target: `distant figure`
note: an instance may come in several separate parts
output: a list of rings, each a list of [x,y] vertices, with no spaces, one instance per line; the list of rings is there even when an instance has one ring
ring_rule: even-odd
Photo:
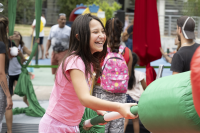
[[[122,35],[122,40],[131,51],[133,51],[133,19],[131,23],[131,24],[128,25],[124,31]]]
[[[172,58],[173,57],[169,57],[167,53],[166,54],[162,48],[161,46],[160,50],[163,56],[166,60],[167,62],[171,64]],[[173,54],[177,52],[179,50],[180,46],[181,45],[179,39],[178,41],[178,37],[176,37],[175,42],[175,46],[176,44],[177,48],[174,52],[173,50]]]
[[[195,39],[195,33],[194,35],[195,26],[195,22],[193,18],[191,17],[185,16],[183,16],[177,19],[177,32],[178,40],[180,41],[181,45],[180,49],[175,53],[172,59],[171,65],[171,69],[169,70],[173,71],[173,74],[177,74],[183,72],[189,71],[190,69],[190,63],[193,55],[196,50],[200,45],[194,42],[193,39]]]
[[[40,59],[44,59],[44,49],[43,45],[44,33],[44,27],[46,24],[46,20],[44,16],[44,15],[43,13],[41,17],[40,28],[39,41],[38,46],[39,44],[38,49],[38,54],[39,52],[39,47],[40,47],[42,55]],[[32,28],[34,31],[33,35],[34,37],[34,41],[35,39],[36,33],[35,32],[36,20],[35,18],[32,24]]]
[[[59,16],[58,20],[58,24],[55,25],[51,27],[50,34],[49,34],[46,46],[46,53],[45,55],[47,59],[49,54],[48,50],[52,44],[53,50],[51,58],[51,65],[59,65],[62,60],[66,54],[69,47],[69,42],[71,29],[70,27],[66,25],[66,15],[64,13],[60,13]],[[57,69],[58,68],[52,68],[52,74],[56,74],[55,73]]]

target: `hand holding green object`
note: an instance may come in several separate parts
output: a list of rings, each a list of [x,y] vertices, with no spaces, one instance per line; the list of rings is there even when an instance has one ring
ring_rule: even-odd
[[[109,112],[111,113],[106,113],[104,116],[100,115],[93,118],[85,121],[84,123],[84,127],[88,128],[94,126],[92,125],[97,125],[101,123],[105,123],[113,120],[118,119],[123,117],[120,113],[116,112]],[[136,105],[137,106],[132,106],[130,110],[131,113],[135,115],[139,114],[138,113],[138,106]]]

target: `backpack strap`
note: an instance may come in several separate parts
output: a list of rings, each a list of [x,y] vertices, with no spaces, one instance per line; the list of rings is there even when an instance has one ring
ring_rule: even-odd
[[[122,45],[120,45],[119,50],[118,54],[119,53],[120,54],[124,53],[126,47],[125,47]]]

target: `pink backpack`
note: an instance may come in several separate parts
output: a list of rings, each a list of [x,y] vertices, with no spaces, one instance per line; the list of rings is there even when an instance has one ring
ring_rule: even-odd
[[[110,49],[107,45],[107,49],[108,53],[104,60],[102,68],[102,73],[100,79],[101,77],[101,87],[105,90],[109,92],[116,93],[125,93],[127,92],[129,76],[128,72],[128,68],[125,60],[122,54],[125,49],[124,45],[119,47],[119,51],[118,53],[110,52]]]

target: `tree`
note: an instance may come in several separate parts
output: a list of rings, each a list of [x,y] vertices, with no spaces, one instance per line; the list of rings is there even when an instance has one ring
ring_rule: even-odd
[[[17,1],[16,16],[17,16],[16,19],[16,23],[23,23],[24,16],[26,20],[30,21],[34,17],[32,17],[34,13],[35,3],[35,1],[33,0],[29,0],[27,3],[27,0],[19,0]],[[5,15],[3,16],[8,16],[8,0],[1,0],[0,3],[2,3],[4,8],[4,10],[1,14]],[[25,16],[24,14],[25,12]]]
[[[184,2],[183,14],[189,16],[200,16],[200,0],[186,0],[188,1]]]
[[[103,9],[101,10],[105,11],[106,20],[107,20],[113,17],[115,11],[119,10],[121,7],[121,5],[115,1],[113,0],[88,0],[87,5],[89,5],[94,4],[99,5],[100,9]]]
[[[77,5],[82,3],[88,5],[88,6],[94,4],[99,5],[102,10],[106,12],[105,13],[106,19],[112,18],[113,16],[114,11],[119,10],[121,7],[121,5],[116,2],[114,1],[116,0],[58,0],[58,3],[57,3],[60,9],[60,13],[61,12],[67,13],[66,14],[68,18],[69,16],[72,11],[76,6]]]

